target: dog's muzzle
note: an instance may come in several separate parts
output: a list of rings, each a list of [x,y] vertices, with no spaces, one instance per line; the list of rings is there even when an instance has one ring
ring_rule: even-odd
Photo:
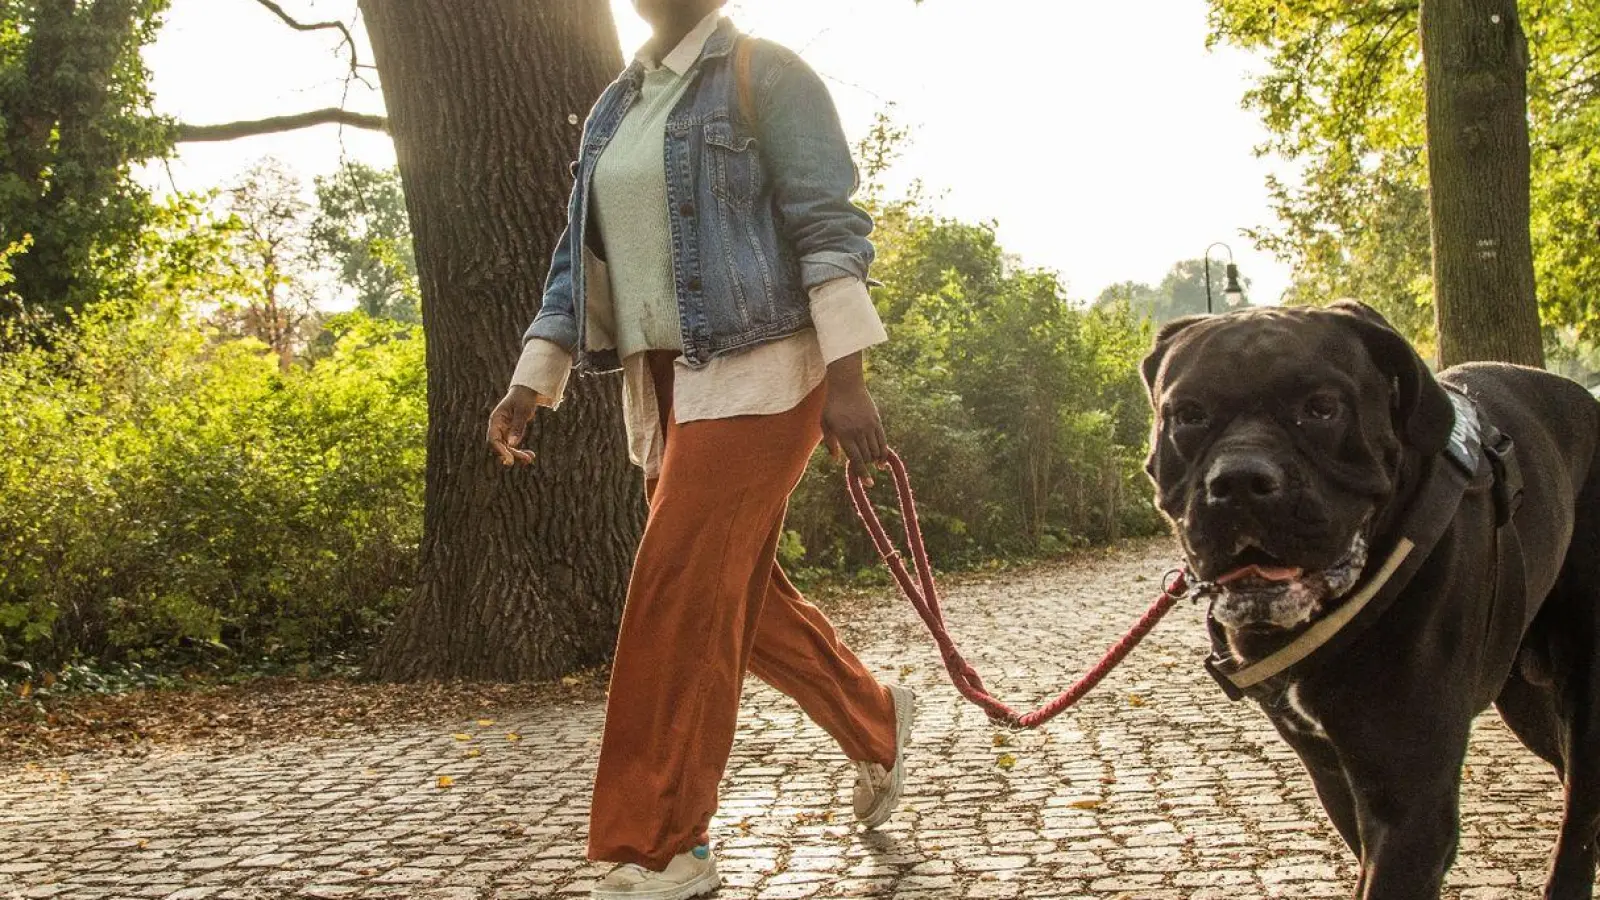
[[[1314,572],[1305,572],[1285,577],[1267,577],[1255,574],[1235,579],[1221,579],[1211,605],[1211,615],[1222,626],[1232,629],[1259,628],[1291,629],[1304,625],[1349,593],[1360,580],[1368,559],[1368,543],[1363,529],[1358,529],[1346,553],[1332,565]]]

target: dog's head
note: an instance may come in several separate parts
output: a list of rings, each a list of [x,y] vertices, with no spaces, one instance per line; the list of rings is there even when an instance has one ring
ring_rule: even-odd
[[[1348,300],[1324,309],[1265,309],[1176,320],[1162,329],[1142,369],[1156,415],[1147,469],[1156,486],[1158,506],[1175,525],[1194,573],[1222,587],[1211,608],[1220,625],[1242,631],[1276,632],[1309,623],[1354,586],[1366,564],[1368,545],[1393,496],[1405,461],[1443,450],[1454,421],[1453,405],[1416,352],[1376,311]]]

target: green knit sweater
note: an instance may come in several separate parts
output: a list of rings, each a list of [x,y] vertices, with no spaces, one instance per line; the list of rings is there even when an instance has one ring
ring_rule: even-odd
[[[692,79],[665,65],[646,71],[640,97],[624,116],[613,138],[596,163],[593,186],[593,207],[606,255],[616,319],[618,353],[623,357],[645,350],[682,350],[682,341],[674,279],[665,164],[665,130],[668,117]]]

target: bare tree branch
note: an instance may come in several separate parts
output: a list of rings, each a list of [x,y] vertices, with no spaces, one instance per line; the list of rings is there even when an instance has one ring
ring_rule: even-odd
[[[387,132],[388,123],[386,117],[359,113],[332,107],[300,114],[209,125],[178,124],[175,140],[180,143],[225,141],[260,135],[284,132],[326,124],[334,124]]]
[[[288,26],[298,31],[333,30],[339,31],[350,52],[352,74],[361,68],[358,57],[356,41],[348,26],[337,20],[309,23],[303,23],[293,17],[278,3],[273,0],[256,0],[257,3],[273,13]]]

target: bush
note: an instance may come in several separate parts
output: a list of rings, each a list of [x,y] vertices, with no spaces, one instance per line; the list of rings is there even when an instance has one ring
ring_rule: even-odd
[[[1137,364],[1150,342],[1149,330],[1123,302],[1086,311],[1070,305],[1057,275],[1016,268],[1004,257],[991,226],[940,220],[905,202],[878,211],[879,277],[886,285],[874,297],[893,339],[870,354],[873,390],[892,442],[912,473],[928,550],[942,567],[967,566],[998,558],[1024,558],[1130,535],[1154,533],[1161,527],[1142,468],[1150,418]],[[850,573],[875,564],[876,554],[850,508],[839,467],[820,453],[791,503],[789,525],[805,549],[801,566]],[[874,495],[886,526],[897,532],[900,521],[889,488]]]
[[[52,666],[71,661],[237,664],[314,659],[369,642],[412,582],[420,533],[425,411],[421,330],[350,315],[332,324],[333,347],[314,364],[280,371],[278,359],[256,340],[219,340],[173,303],[135,309],[109,302],[78,318],[75,328],[12,344],[0,358],[0,656]]]
[[[176,204],[137,266],[122,272],[117,294],[61,326],[30,326],[24,314],[0,320],[0,690],[47,673],[59,689],[104,689],[146,683],[188,666],[224,672],[323,662],[367,652],[414,582],[421,528],[426,420],[423,338],[419,327],[353,313],[328,321],[306,355],[289,365],[260,340],[225,336],[196,311],[214,309],[230,289],[225,238],[192,204]],[[1018,269],[1004,257],[991,227],[939,220],[903,203],[878,211],[881,287],[874,297],[894,339],[870,354],[873,390],[892,441],[913,471],[927,544],[938,566],[951,568],[1034,557],[1159,528],[1141,466],[1150,417],[1136,366],[1149,341],[1148,329],[1121,302],[1086,311],[1071,305],[1054,273]],[[793,500],[780,558],[797,573],[881,577],[873,548],[851,509],[839,466],[819,452]],[[899,515],[886,482],[874,492],[885,525],[897,531]],[[0,300],[5,300],[5,261],[19,246],[0,253]]]

